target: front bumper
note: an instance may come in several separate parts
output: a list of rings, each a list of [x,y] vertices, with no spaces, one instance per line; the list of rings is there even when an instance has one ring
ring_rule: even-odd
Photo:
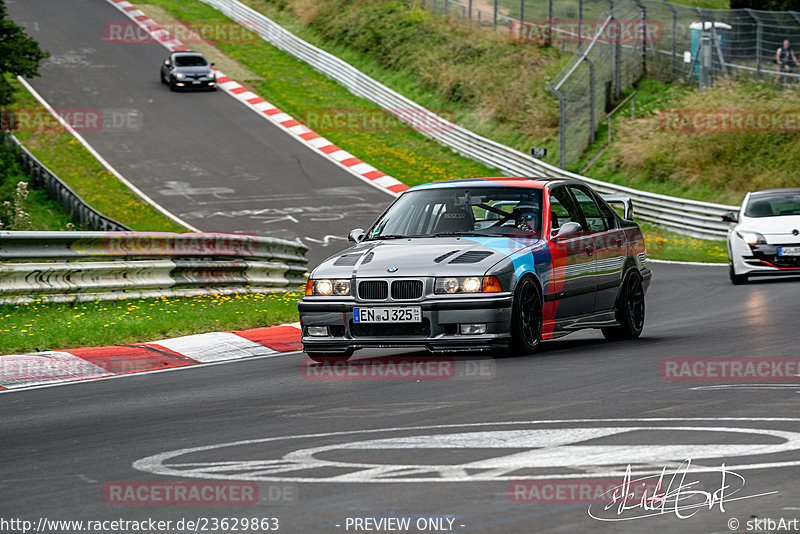
[[[745,274],[753,276],[800,275],[800,256],[778,256],[778,249],[783,246],[799,246],[795,244],[763,244],[749,245],[734,237],[731,241],[731,260],[737,275]]]
[[[187,78],[182,79],[173,79],[172,82],[178,90],[201,90],[216,89],[216,79],[202,79],[198,80]]]
[[[335,300],[320,298],[305,298],[298,305],[300,316],[304,349],[308,352],[343,353],[351,349],[386,347],[390,348],[407,347],[424,348],[431,352],[441,352],[487,350],[508,346],[510,338],[511,309],[513,297],[512,293],[501,293],[486,297],[428,299],[417,302],[365,303],[352,300]],[[419,306],[422,310],[422,323],[383,323],[357,324],[353,322],[353,307],[393,307],[404,307]],[[473,335],[459,334],[459,324],[486,323],[486,333]],[[324,337],[308,336],[308,326],[327,326],[329,335]]]

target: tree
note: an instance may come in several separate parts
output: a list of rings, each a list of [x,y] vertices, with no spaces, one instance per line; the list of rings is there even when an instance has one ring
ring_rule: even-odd
[[[769,11],[800,11],[800,0],[731,0],[730,4],[732,9],[746,8]]]
[[[49,57],[49,53],[42,50],[34,39],[27,35],[24,29],[16,24],[7,17],[7,12],[4,0],[0,0],[0,108],[8,105],[14,101],[13,88],[8,81],[7,75],[31,77],[39,76],[40,61]]]

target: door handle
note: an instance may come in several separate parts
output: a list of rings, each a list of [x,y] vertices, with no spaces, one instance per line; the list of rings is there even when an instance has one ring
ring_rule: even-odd
[[[595,249],[592,247],[588,246],[584,249],[587,255],[592,256]]]

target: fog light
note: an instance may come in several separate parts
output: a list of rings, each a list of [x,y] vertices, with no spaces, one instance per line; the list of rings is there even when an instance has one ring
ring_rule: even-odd
[[[479,323],[477,324],[460,324],[460,333],[463,335],[469,335],[486,334],[486,324]]]
[[[316,337],[323,337],[328,336],[328,326],[309,326],[307,329],[309,336]]]

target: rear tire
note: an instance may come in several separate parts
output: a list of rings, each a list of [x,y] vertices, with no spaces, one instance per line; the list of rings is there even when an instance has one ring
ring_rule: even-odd
[[[524,277],[516,287],[512,307],[511,332],[511,341],[510,348],[514,353],[531,354],[537,350],[541,342],[543,318],[542,309],[542,300],[539,288],[535,281],[529,277]]]
[[[624,280],[621,294],[616,305],[616,316],[619,326],[603,328],[601,330],[604,337],[610,341],[633,339],[638,338],[641,334],[644,326],[645,314],[645,308],[644,289],[641,276],[637,270],[630,270]]]
[[[729,276],[731,281],[733,285],[740,285],[747,284],[749,280],[747,274],[743,274],[739,275],[735,273],[735,270],[732,262],[729,266]]]
[[[345,353],[341,353],[307,352],[306,353],[309,358],[318,363],[326,363],[331,364],[341,362],[347,362],[351,357],[353,353],[353,349],[348,349]]]

